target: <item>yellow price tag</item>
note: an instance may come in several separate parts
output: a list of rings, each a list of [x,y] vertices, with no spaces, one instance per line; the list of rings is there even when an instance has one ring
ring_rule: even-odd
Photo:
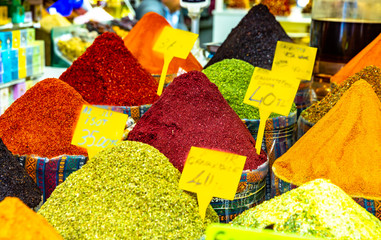
[[[197,147],[192,147],[189,153],[180,179],[179,186],[180,189],[197,193],[197,195],[199,206],[199,213],[203,220],[205,218],[206,210],[213,197],[217,197],[230,200],[233,200],[241,177],[246,158],[245,156]]]
[[[257,240],[296,240],[300,239],[309,240],[318,240],[322,238],[319,238],[301,236],[294,234],[275,232],[271,230],[250,229],[243,227],[233,226],[225,224],[212,224],[207,227],[206,233],[206,240],[244,240],[248,239]]]
[[[115,146],[121,139],[123,135],[125,125],[128,119],[128,115],[100,108],[95,107],[90,105],[83,105],[81,111],[74,133],[71,144],[79,146],[87,149],[90,160],[96,154],[103,149]]]
[[[164,54],[164,63],[163,68],[160,79],[157,93],[160,97],[164,86],[165,77],[167,73],[169,65],[174,56],[182,59],[186,59],[194,44],[198,37],[198,34],[173,28],[166,25],[163,29],[159,37],[155,43],[153,49],[153,51],[159,52]]]
[[[292,106],[299,84],[299,80],[293,77],[292,73],[276,72],[256,67],[253,74],[243,102],[245,103],[259,108],[260,114],[260,124],[256,141],[256,146],[257,154],[260,154],[260,150],[262,144],[266,121],[272,112],[287,116]]]
[[[299,79],[306,80],[311,80],[316,55],[317,51],[317,48],[305,46],[287,42],[278,41],[277,44],[273,61],[272,71],[280,72],[285,71],[289,72],[292,71],[294,76]]]

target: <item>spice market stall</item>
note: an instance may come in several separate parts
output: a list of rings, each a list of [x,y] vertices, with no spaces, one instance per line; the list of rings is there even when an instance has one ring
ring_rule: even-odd
[[[292,41],[266,6],[259,4],[253,7],[230,34],[204,69],[191,53],[184,59],[174,58],[169,66],[166,89],[158,95],[158,80],[163,64],[163,55],[153,51],[153,46],[165,27],[169,26],[164,18],[154,13],[146,14],[123,39],[114,33],[106,32],[97,37],[60,77],[43,79],[11,105],[0,118],[0,191],[0,238],[23,239],[211,239],[206,230],[212,223],[231,223],[224,226],[239,226],[258,231],[270,229],[281,234],[293,233],[301,239],[381,239],[380,195],[381,107],[381,70],[376,66],[365,65],[353,72],[347,68],[348,77],[321,101],[304,110],[300,119],[313,125],[300,139],[296,139],[298,112],[306,106],[291,97],[285,115],[272,113],[266,123],[262,145],[256,149],[256,140],[260,127],[261,108],[242,103],[254,74],[258,68],[271,69],[278,41]],[[198,164],[194,178],[187,183],[225,190],[217,181],[218,177],[233,182],[228,166],[238,170],[237,181],[231,199],[211,196],[202,215],[202,192],[182,190],[181,179],[186,171],[190,153],[194,147],[242,157],[242,168],[238,168],[232,158],[197,156],[192,163]],[[108,119],[94,117],[82,118],[86,106],[93,110],[101,108],[102,116],[115,117],[114,111],[123,113],[122,124],[129,114],[136,122],[128,120],[126,126],[130,127],[124,136],[95,154],[91,147],[99,143],[95,133],[84,127],[91,125],[101,128]],[[86,148],[76,146],[73,137],[78,131],[89,132],[80,139],[89,142]],[[292,75],[296,92],[300,80]],[[113,133],[117,126],[101,129]],[[364,53],[357,62],[364,63],[363,58],[370,55]],[[79,128],[80,119],[84,120],[83,129]],[[379,40],[368,48],[378,46]]]

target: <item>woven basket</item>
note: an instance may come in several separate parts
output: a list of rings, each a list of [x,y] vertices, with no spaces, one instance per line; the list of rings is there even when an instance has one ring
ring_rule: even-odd
[[[221,223],[227,223],[233,220],[237,216],[246,210],[257,205],[261,203],[265,200],[266,182],[266,178],[268,171],[268,166],[269,160],[264,163],[255,170],[243,170],[241,177],[234,200],[227,200],[219,198],[213,198],[210,204],[219,216]]]
[[[273,118],[267,120],[264,134],[264,138],[262,143],[262,147],[266,152],[268,156],[269,162],[269,174],[267,175],[266,194],[266,201],[275,196],[275,191],[271,185],[272,173],[271,169],[273,164],[275,160],[281,156],[290,148],[291,148],[296,141],[296,134],[297,112],[294,112],[287,116],[281,116]],[[253,137],[256,139],[259,127],[260,120],[258,119],[251,120],[247,119],[241,119],[245,124]]]
[[[43,203],[49,198],[51,194],[58,185],[65,181],[70,174],[76,171],[82,167],[86,163],[88,158],[86,156],[78,155],[63,155],[49,159],[49,158],[40,157],[36,156],[21,156],[15,155],[16,158],[25,169],[26,171],[32,178],[37,184],[37,185],[41,190],[43,194]]]

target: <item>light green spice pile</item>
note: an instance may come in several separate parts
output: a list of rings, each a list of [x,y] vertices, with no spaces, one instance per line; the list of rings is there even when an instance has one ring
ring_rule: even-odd
[[[138,142],[125,141],[115,147],[104,150],[82,168],[70,175],[66,181],[58,186],[47,201],[41,208],[38,213],[45,217],[58,231],[66,239],[200,239],[207,225],[213,222],[218,222],[218,216],[209,205],[204,222],[198,214],[198,204],[195,195],[191,195],[178,188],[180,173],[168,160],[164,155],[151,146]]]
[[[340,188],[326,180],[321,179],[317,179],[301,186],[280,196],[274,198],[246,211],[233,220],[232,225],[240,225],[253,228],[263,228],[273,225],[273,229],[280,232],[297,233],[307,236],[325,237],[337,239],[378,239],[381,235],[381,222],[374,216],[368,212],[358,204]]]
[[[244,61],[236,59],[226,59],[212,65],[206,69],[202,71],[209,79],[212,82],[217,85],[219,90],[228,103],[241,119],[260,119],[259,111],[256,107],[243,103],[244,97],[248,88],[252,75],[254,71],[254,66]],[[294,102],[289,113],[296,111],[296,106]],[[269,118],[274,118],[280,116],[279,114],[272,113]]]
[[[340,99],[343,94],[352,86],[352,84],[362,79],[366,81],[371,85],[377,95],[381,100],[381,69],[375,66],[368,66],[363,69],[359,72],[349,78],[339,85],[333,85],[331,92],[326,95],[321,101],[315,103],[301,113],[301,116],[308,121],[312,123],[317,123],[327,112],[333,108]]]

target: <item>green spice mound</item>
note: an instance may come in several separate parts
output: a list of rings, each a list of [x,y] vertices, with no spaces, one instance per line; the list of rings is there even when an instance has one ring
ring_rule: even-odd
[[[381,99],[381,69],[375,66],[368,66],[361,70],[361,71],[350,77],[339,85],[333,87],[329,93],[320,101],[315,103],[301,113],[301,116],[308,121],[312,123],[317,123],[328,111],[334,107],[336,103],[340,100],[341,96],[352,86],[352,84],[362,79],[368,82],[372,87],[379,99]]]
[[[274,198],[246,211],[233,220],[232,225],[240,225],[253,228],[263,228],[273,225],[273,230],[281,232],[296,233],[307,236],[326,237],[337,239],[378,239],[381,235],[381,222],[374,216],[359,205],[341,189],[327,180],[321,179],[316,179],[282,195]]]
[[[213,222],[218,222],[218,216],[209,205],[204,222],[198,214],[198,204],[195,195],[191,195],[178,188],[178,184],[180,177],[180,172],[174,168],[167,158],[156,149],[144,143],[125,141],[113,148],[106,149],[91,160],[81,169],[71,174],[66,181],[59,185],[39,211],[59,232],[66,239],[200,239],[207,225]]]
[[[256,107],[243,103],[244,97],[248,88],[252,75],[254,71],[254,66],[242,60],[236,59],[226,59],[212,65],[206,69],[202,71],[209,79],[212,82],[217,85],[219,90],[228,103],[241,119],[260,119],[259,111]],[[269,118],[274,118],[280,116],[279,114],[272,113]],[[290,111],[295,113],[296,109],[294,102]]]

